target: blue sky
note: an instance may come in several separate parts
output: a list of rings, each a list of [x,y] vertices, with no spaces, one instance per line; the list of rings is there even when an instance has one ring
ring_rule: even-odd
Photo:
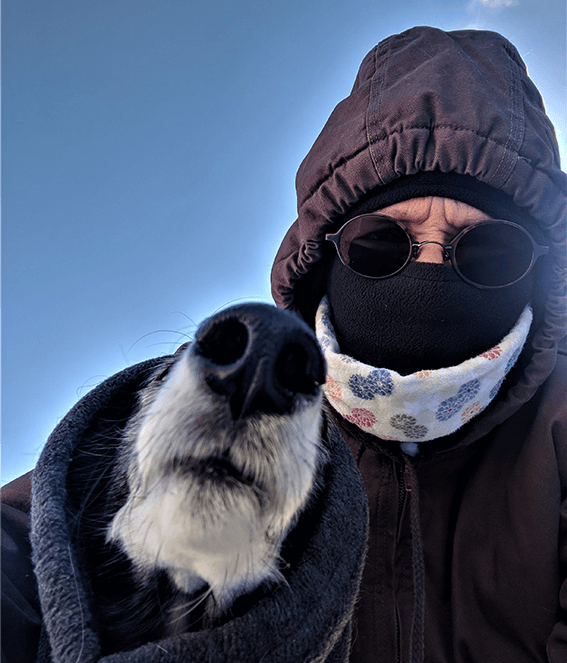
[[[270,302],[269,271],[278,245],[295,216],[294,173],[335,105],[349,92],[362,57],[383,37],[423,23],[447,29],[478,28],[500,31],[518,47],[556,125],[565,165],[565,86],[566,0],[401,0],[288,0],[284,3],[261,0],[73,0],[3,0],[2,7],[3,88],[2,165],[2,484],[32,468],[49,433],[75,402],[106,377],[143,359],[171,352],[193,332],[198,321],[231,302],[250,299]]]

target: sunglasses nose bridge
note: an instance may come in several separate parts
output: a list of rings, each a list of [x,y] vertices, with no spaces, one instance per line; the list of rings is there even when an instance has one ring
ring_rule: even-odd
[[[416,259],[418,256],[420,250],[424,245],[429,244],[435,244],[439,246],[443,249],[442,256],[444,262],[449,261],[451,257],[450,251],[453,249],[452,245],[445,245],[440,242],[432,240],[427,240],[417,243],[412,243],[411,248],[411,255],[412,259]]]

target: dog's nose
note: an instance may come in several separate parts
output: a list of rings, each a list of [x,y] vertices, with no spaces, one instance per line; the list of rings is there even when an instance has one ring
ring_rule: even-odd
[[[234,421],[257,413],[270,413],[285,414],[290,412],[298,394],[315,394],[325,379],[325,362],[313,331],[294,314],[270,305],[253,303],[235,306],[224,310],[204,322],[197,331],[192,349],[202,360],[203,378],[213,391],[228,398]]]

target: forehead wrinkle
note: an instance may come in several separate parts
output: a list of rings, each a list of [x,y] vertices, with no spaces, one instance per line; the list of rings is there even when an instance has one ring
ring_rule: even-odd
[[[378,210],[376,211],[393,217],[410,227],[416,227],[425,226],[429,229],[436,229],[443,230],[452,229],[456,231],[480,221],[490,219],[490,216],[463,202],[447,198],[430,196],[429,197],[409,199]]]

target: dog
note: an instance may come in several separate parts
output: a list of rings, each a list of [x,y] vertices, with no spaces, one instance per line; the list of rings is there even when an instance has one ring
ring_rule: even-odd
[[[294,314],[266,304],[251,303],[228,308],[201,323],[193,340],[159,365],[141,392],[135,412],[124,421],[104,417],[81,443],[69,482],[82,497],[72,508],[75,533],[93,581],[95,609],[100,625],[103,649],[109,652],[222,621],[240,598],[285,582],[281,546],[317,488],[317,479],[326,458],[322,440],[322,387],[326,373],[325,362],[313,331]]]

